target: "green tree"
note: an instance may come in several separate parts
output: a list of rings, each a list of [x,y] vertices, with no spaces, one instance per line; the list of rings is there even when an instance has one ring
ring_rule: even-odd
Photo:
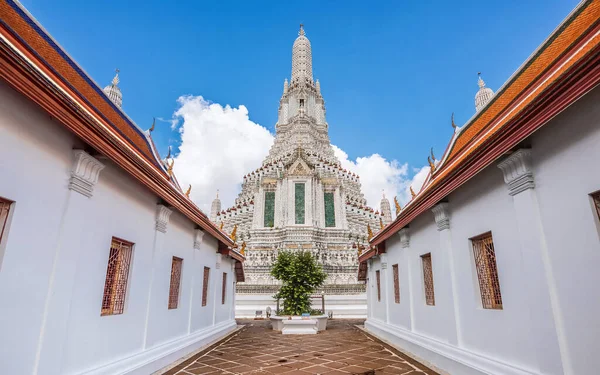
[[[297,252],[281,251],[271,269],[271,275],[282,282],[281,288],[274,298],[284,300],[283,315],[298,315],[311,312],[310,296],[318,287],[322,285],[327,276],[310,252],[305,251]]]

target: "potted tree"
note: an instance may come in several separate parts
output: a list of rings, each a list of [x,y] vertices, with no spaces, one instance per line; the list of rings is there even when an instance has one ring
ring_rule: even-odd
[[[327,276],[310,252],[306,251],[293,252],[289,251],[280,252],[271,269],[271,275],[282,283],[280,290],[275,294],[274,298],[283,300],[283,308],[276,312],[277,316],[272,317],[273,329],[278,330],[282,330],[283,324],[282,320],[285,319],[299,318],[303,315],[309,314],[311,319],[315,319],[318,323],[318,330],[325,330],[327,317],[323,311],[312,309],[311,304],[310,297],[323,283]]]

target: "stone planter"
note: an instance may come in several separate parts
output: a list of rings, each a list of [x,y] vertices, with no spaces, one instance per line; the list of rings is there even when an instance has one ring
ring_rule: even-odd
[[[316,328],[318,332],[326,330],[327,322],[328,318],[327,315],[319,315],[317,316],[310,316],[310,318],[305,318],[298,316],[291,316],[292,320],[308,320],[313,321]],[[272,325],[272,329],[276,331],[282,332],[284,328],[284,321],[290,320],[288,316],[271,316],[270,319]]]

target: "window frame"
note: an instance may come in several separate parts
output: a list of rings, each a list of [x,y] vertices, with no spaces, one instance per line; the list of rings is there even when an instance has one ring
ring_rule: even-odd
[[[379,303],[381,300],[381,283],[380,270],[376,270],[376,277],[377,293],[377,297]]]
[[[426,305],[431,306],[435,306],[435,286],[433,273],[433,269],[432,258],[431,253],[421,254],[421,259],[423,276],[423,280],[425,301]],[[428,289],[428,284],[431,286]]]
[[[106,273],[101,306],[101,316],[122,315],[125,311],[127,299],[127,291],[129,287],[129,281],[133,256],[134,243],[112,236],[108,257]],[[111,268],[111,258],[116,257],[117,264]],[[115,253],[119,254],[113,255]]]
[[[222,304],[223,306],[226,302],[227,292],[226,294],[227,282],[227,272],[223,272],[223,274],[222,279],[223,277],[222,284]]]
[[[492,232],[489,231],[469,239],[471,246],[474,261],[475,271],[478,283],[481,305],[483,309],[490,310],[503,310],[501,287],[500,283],[496,256]],[[486,245],[488,240],[491,245],[491,251]],[[479,263],[481,261],[484,263]]]
[[[207,306],[208,298],[208,294],[210,278],[210,267],[208,267],[204,266],[203,275],[203,284],[202,288],[201,305],[203,307]]]
[[[0,245],[2,245],[5,238],[4,236],[5,232],[8,233],[9,220],[11,215],[14,202],[6,198],[0,197]],[[2,211],[7,211],[3,220],[2,218]]]
[[[394,264],[393,266],[392,264],[393,281],[394,291],[394,300],[396,304],[400,304],[400,296],[399,275],[399,266],[398,264]]]
[[[596,217],[598,221],[599,224],[600,222],[600,190],[590,194],[591,200],[592,198],[592,203],[595,209],[596,215]]]
[[[168,306],[168,310],[177,309],[178,307],[180,296],[181,286],[181,282],[183,271],[183,258],[173,256],[172,261],[169,293]]]

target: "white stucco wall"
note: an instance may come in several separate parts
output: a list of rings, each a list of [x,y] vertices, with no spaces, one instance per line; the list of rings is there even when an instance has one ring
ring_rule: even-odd
[[[600,178],[595,163],[600,157],[600,89],[595,89],[530,137],[521,147],[530,147],[535,188],[515,196],[510,196],[501,171],[494,163],[447,197],[451,229],[439,233],[433,213],[427,211],[410,223],[410,246],[402,249],[398,235],[386,241],[387,254],[372,260],[369,272],[369,308],[374,310],[365,324],[368,330],[391,341],[438,367],[451,373],[470,374],[592,374],[600,367],[600,359],[596,354],[600,348],[597,339],[600,335],[600,304],[594,288],[600,284],[600,225],[589,194],[600,190]],[[481,300],[470,238],[492,231],[503,304],[503,310],[482,309]],[[425,305],[421,254],[432,253],[436,306]],[[381,268],[385,261],[389,273],[387,289],[382,285],[382,302],[376,302],[375,271]],[[392,267],[399,264],[400,304],[394,303]],[[534,222],[520,221],[523,207],[537,211],[530,216]],[[448,233],[450,246],[442,253],[444,236]],[[452,262],[443,254],[452,254]]]
[[[105,167],[101,172],[92,197],[88,198],[68,188],[73,159],[72,148],[82,148],[83,144],[31,103],[0,81],[0,196],[14,201],[9,230],[1,243],[0,294],[0,337],[3,349],[0,353],[0,374],[80,374],[150,373],[234,329],[233,260],[223,257],[217,270],[217,241],[208,235],[204,236],[200,249],[194,249],[195,224],[176,211],[171,214],[166,233],[156,230],[157,197],[107,159],[99,158]],[[101,305],[112,236],[134,243],[124,314],[101,316]],[[183,258],[183,265],[178,309],[167,309],[172,256]],[[211,267],[207,306],[201,307],[203,266]],[[221,304],[222,270],[228,273],[227,304]]]

